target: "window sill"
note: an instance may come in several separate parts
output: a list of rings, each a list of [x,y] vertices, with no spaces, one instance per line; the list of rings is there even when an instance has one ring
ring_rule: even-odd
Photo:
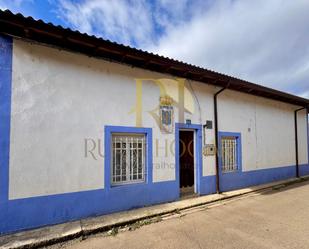
[[[235,174],[240,173],[243,171],[240,169],[233,171],[221,172],[223,171],[219,172],[224,175],[225,174]]]
[[[141,181],[136,181],[132,182],[124,183],[111,184],[110,188],[116,188],[127,187],[139,185],[146,185],[147,183],[147,181],[143,180]]]

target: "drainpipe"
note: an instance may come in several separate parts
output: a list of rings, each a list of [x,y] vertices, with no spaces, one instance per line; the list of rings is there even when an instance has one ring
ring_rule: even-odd
[[[219,163],[218,146],[218,118],[217,101],[217,96],[222,92],[227,89],[230,84],[230,81],[227,85],[214,94],[214,119],[215,137],[216,155],[216,189],[217,193],[220,193],[220,185],[219,168]]]
[[[297,116],[297,112],[302,110],[306,108],[305,107],[301,107],[303,108],[300,108],[294,111],[294,116],[295,132],[295,148],[296,164],[296,177],[298,178],[300,177],[299,170],[299,166],[298,149],[298,125]]]

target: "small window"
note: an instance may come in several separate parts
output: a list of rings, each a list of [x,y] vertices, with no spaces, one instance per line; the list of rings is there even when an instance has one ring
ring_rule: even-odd
[[[141,182],[145,182],[145,150],[146,152],[145,135],[143,134],[112,134],[112,164],[111,181],[112,185],[125,184],[130,183]]]
[[[237,171],[239,168],[239,163],[237,150],[238,148],[238,140],[236,136],[225,136],[221,137],[221,150],[222,172],[224,173]]]

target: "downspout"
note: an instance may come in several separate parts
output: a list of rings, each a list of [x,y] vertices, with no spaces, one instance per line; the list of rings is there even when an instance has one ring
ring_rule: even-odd
[[[230,84],[230,81],[227,85],[214,94],[214,119],[215,137],[216,155],[216,189],[217,193],[220,193],[220,185],[219,168],[219,163],[218,146],[218,117],[217,100],[217,96],[222,92],[228,88]]]
[[[295,150],[296,166],[296,177],[298,178],[300,177],[299,170],[299,166],[298,149],[298,129],[297,112],[298,112],[304,109],[305,109],[305,107],[301,107],[303,108],[300,108],[294,111],[294,116],[295,132]]]

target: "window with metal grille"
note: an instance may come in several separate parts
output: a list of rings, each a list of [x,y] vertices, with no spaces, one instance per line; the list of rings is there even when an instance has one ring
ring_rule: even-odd
[[[238,151],[237,153],[238,145],[238,141],[237,137],[233,136],[223,136],[225,137],[221,137],[221,152],[222,172],[224,173],[237,171],[239,168],[238,161]]]
[[[145,181],[145,148],[146,150],[145,135],[143,134],[112,134],[112,162],[111,181],[112,185],[132,183]]]

